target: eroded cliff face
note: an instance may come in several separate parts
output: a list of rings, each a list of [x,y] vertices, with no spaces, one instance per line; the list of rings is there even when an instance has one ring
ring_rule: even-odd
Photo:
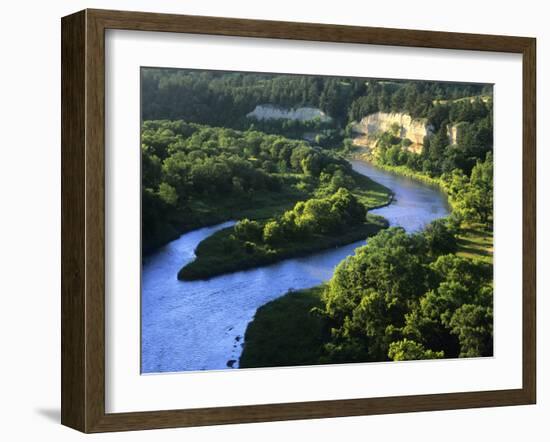
[[[396,126],[398,129],[396,135],[402,138],[407,138],[413,143],[408,146],[407,150],[417,153],[422,152],[424,137],[432,132],[433,128],[427,124],[426,119],[413,119],[409,114],[399,113],[390,113],[378,112],[365,117],[359,122],[354,124],[352,128],[355,135],[353,142],[355,145],[372,148],[375,147],[376,139],[383,133],[387,131],[392,131]]]
[[[301,107],[294,109],[288,109],[281,107],[270,105],[257,105],[253,111],[247,114],[247,117],[260,120],[279,119],[286,119],[304,121],[308,121],[317,118],[324,122],[331,120],[331,117],[319,109],[311,107]]]
[[[459,140],[463,135],[464,129],[464,124],[466,123],[459,123],[457,124],[450,124],[447,126],[447,130],[449,135],[449,143],[453,145],[458,144]]]

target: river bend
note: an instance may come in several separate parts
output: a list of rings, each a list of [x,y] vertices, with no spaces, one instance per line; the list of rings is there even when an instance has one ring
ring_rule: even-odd
[[[345,246],[316,253],[306,257],[289,259],[269,266],[219,276],[203,281],[178,281],[177,276],[178,269],[195,258],[194,251],[200,242],[218,230],[231,226],[235,222],[229,221],[212,227],[201,228],[183,235],[144,259],[142,270],[141,321],[142,373],[154,373],[237,368],[242,348],[244,331],[260,306],[283,295],[289,291],[312,287],[330,279],[336,265],[365,241],[360,241]],[[392,226],[400,226],[409,232],[420,230],[431,221],[448,215],[449,209],[446,198],[441,191],[419,181],[382,170],[368,163],[352,160],[353,169],[365,175],[394,191],[394,200],[390,205],[370,212],[384,216]]]

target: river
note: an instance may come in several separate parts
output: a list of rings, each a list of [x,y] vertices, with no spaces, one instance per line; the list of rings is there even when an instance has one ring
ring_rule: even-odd
[[[154,373],[237,368],[242,348],[244,331],[260,306],[283,295],[289,291],[312,287],[330,279],[337,264],[366,241],[361,241],[345,246],[320,252],[306,257],[290,259],[268,266],[221,276],[202,281],[178,281],[177,271],[185,264],[195,258],[194,250],[201,241],[218,230],[234,225],[233,220],[215,226],[203,228],[184,234],[144,260],[142,270],[141,329],[141,373]],[[384,216],[392,226],[400,226],[409,232],[420,230],[432,220],[446,216],[449,212],[446,197],[437,189],[413,179],[396,175],[364,162],[351,161],[354,169],[391,189],[394,193],[394,199],[391,205],[369,212]]]

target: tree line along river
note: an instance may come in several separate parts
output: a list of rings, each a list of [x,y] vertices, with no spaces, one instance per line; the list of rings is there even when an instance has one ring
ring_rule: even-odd
[[[320,252],[304,257],[285,260],[269,266],[234,273],[197,281],[179,281],[177,277],[178,269],[195,258],[194,251],[200,242],[217,231],[233,225],[234,220],[188,232],[160,249],[154,254],[144,258],[142,270],[141,317],[141,373],[153,373],[226,369],[230,366],[237,368],[246,328],[259,307],[285,294],[290,290],[298,290],[315,286],[331,278],[335,266],[365,241],[360,241],[341,247]],[[408,233],[420,230],[433,220],[447,216],[449,209],[446,197],[440,190],[419,181],[382,170],[369,163],[358,161],[351,161],[353,169],[394,191],[394,199],[390,205],[370,212],[385,217],[392,226],[402,226]]]

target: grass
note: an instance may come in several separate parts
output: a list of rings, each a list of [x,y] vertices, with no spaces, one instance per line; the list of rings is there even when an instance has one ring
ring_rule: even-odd
[[[282,188],[278,191],[264,191],[252,192],[240,195],[208,196],[191,200],[189,205],[190,211],[184,213],[179,223],[182,226],[179,234],[198,228],[216,224],[232,219],[237,220],[245,218],[260,220],[272,219],[292,208],[298,201],[302,201],[315,196],[316,189],[305,190],[298,189],[297,185],[301,183],[303,177],[298,174],[287,174],[279,174],[282,181]],[[384,186],[352,170],[351,173],[357,185],[350,191],[368,208],[373,208],[388,204],[391,200],[391,191]]]
[[[493,263],[493,234],[492,229],[487,229],[486,227],[479,224],[473,224],[463,227],[458,239],[458,248],[457,255],[472,259],[478,259],[491,264]]]
[[[197,258],[182,268],[178,273],[178,280],[191,280],[206,279],[220,275],[267,265],[286,259],[301,256],[305,256],[318,251],[341,246],[364,239],[387,227],[387,222],[381,217],[369,214],[367,222],[348,228],[339,234],[315,234],[308,238],[302,238],[298,241],[289,241],[275,248],[263,243],[248,243],[235,237],[233,227],[221,230],[201,242],[195,251]]]
[[[295,182],[290,177],[285,180],[284,185],[280,191],[270,191],[252,192],[240,195],[231,195],[203,197],[199,199],[193,199],[190,204],[191,213],[196,224],[193,228],[202,227],[226,221],[230,219],[240,219],[244,218],[259,219],[268,219],[276,216],[293,207],[297,202],[308,198],[310,193],[303,190],[299,190],[294,186]]]
[[[312,365],[318,364],[322,353],[323,344],[329,340],[329,331],[322,317],[310,312],[314,307],[323,308],[321,297],[323,286],[289,293],[259,308],[256,313],[255,318],[248,326],[244,338],[244,348],[239,363],[240,368],[249,368]]]
[[[282,187],[279,191],[268,191],[254,192],[238,195],[233,194],[225,195],[208,195],[190,200],[187,207],[172,215],[163,226],[162,230],[144,240],[142,246],[144,255],[153,252],[158,248],[175,239],[184,233],[200,228],[217,224],[233,219],[249,218],[254,219],[267,219],[275,217],[292,208],[297,202],[308,198],[311,193],[306,191],[297,189],[294,185],[297,181],[291,176],[287,176]]]
[[[313,288],[289,293],[259,308],[253,320],[249,324],[245,333],[244,347],[239,366],[243,368],[278,367],[284,366],[315,365],[322,363],[323,347],[330,339],[329,328],[321,316],[312,314],[311,310],[316,307],[322,309],[324,305],[321,296],[324,285]],[[462,229],[459,239],[459,247],[457,255],[471,259],[479,259],[489,264],[493,263],[493,235],[491,230],[479,224],[472,224]]]
[[[217,232],[200,243],[195,252],[197,258],[178,271],[178,280],[197,280],[271,264],[281,260],[306,255],[330,248],[342,246],[371,236],[387,226],[387,222],[382,218],[373,215],[368,217],[367,222],[347,229],[341,233],[328,235],[316,234],[309,238],[302,238],[298,241],[291,241],[274,248],[262,242],[252,244],[236,239],[232,227]],[[276,217],[294,206],[296,202],[314,196],[315,189],[309,192],[299,190],[290,184],[300,178],[286,175],[284,189],[280,192],[264,192],[251,195],[247,198],[193,202],[192,211],[200,221],[199,225],[213,224],[231,219],[249,218],[262,222]],[[356,172],[352,172],[356,186],[350,191],[369,209],[380,207],[391,203],[392,192],[384,186]],[[206,222],[208,218],[211,222]]]
[[[424,172],[413,170],[406,166],[407,165],[394,166],[382,164],[374,159],[373,155],[369,152],[362,149],[352,155],[352,157],[357,159],[375,164],[377,168],[402,176],[415,179],[428,185],[438,187],[445,191],[442,180],[431,176]]]
[[[275,217],[292,208],[297,202],[308,198],[309,193],[299,190],[292,186],[285,186],[279,191],[269,191],[255,192],[237,196],[233,195],[219,196],[218,195],[190,200],[188,208],[173,216],[156,235],[143,242],[142,247],[145,255],[154,251],[165,244],[176,239],[182,234],[196,229],[221,223],[233,219],[249,218],[254,219],[267,219]]]
[[[368,177],[357,172],[353,171],[352,175],[358,186],[352,190],[353,193],[364,206],[369,210],[387,205],[392,202],[392,191],[384,186],[374,181]]]
[[[313,308],[325,308],[321,296],[324,285],[313,288],[289,293],[259,308],[253,320],[249,324],[245,333],[243,352],[239,364],[241,368],[277,367],[322,364],[324,344],[330,341],[329,328],[322,316],[310,313]],[[493,264],[493,230],[480,224],[470,224],[463,227],[459,235],[457,255],[471,259],[477,259],[489,264]],[[422,177],[406,168],[388,168],[386,169],[422,180],[430,184],[439,184],[430,181],[430,177]]]
[[[279,174],[283,184],[279,191],[260,191],[237,195],[214,195],[191,199],[187,210],[182,210],[169,221],[160,232],[142,243],[144,256],[167,243],[178,238],[182,234],[196,229],[221,223],[232,219],[237,220],[245,218],[260,220],[272,219],[293,208],[296,203],[315,196],[315,189],[305,190],[296,187],[301,181],[302,175],[286,173],[288,174]],[[391,200],[391,191],[385,187],[356,172],[352,172],[357,185],[352,191],[355,196],[368,208],[374,208],[388,204]]]

